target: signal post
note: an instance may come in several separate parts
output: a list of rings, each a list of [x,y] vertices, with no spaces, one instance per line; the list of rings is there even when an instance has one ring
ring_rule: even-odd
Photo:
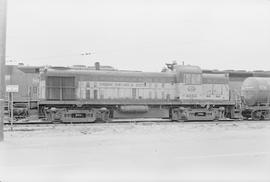
[[[4,133],[3,129],[4,125],[4,111],[5,89],[5,57],[6,39],[6,11],[7,5],[6,0],[0,0],[0,141],[3,141],[4,139]]]

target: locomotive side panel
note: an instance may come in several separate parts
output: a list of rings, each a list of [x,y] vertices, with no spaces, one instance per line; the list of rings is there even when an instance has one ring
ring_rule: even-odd
[[[228,86],[229,81],[227,75],[225,74],[203,74],[203,93],[202,95],[203,99],[208,100],[223,100],[228,101],[229,99],[229,84]]]
[[[174,75],[172,74],[169,75],[164,73],[134,73],[132,72],[128,73],[103,72],[95,73],[90,73],[94,76],[78,76],[78,88],[76,93],[77,99],[84,100],[96,100],[103,99],[101,100],[112,99],[128,99],[135,100],[158,99],[162,99],[160,100],[169,99],[174,99]],[[99,77],[98,77],[94,74],[99,74]]]
[[[136,99],[174,99],[174,85],[172,84],[161,83],[137,82],[112,82],[106,81],[108,82],[86,81],[79,81],[79,87],[77,93],[77,98],[82,100],[87,99]]]
[[[212,101],[229,101],[229,88],[228,84],[221,84],[223,83],[217,84],[208,84],[194,85],[180,84],[182,83],[178,84],[179,96],[180,100],[193,100]]]
[[[45,79],[45,90],[43,86],[43,88],[41,97],[43,96],[44,98],[44,91],[46,100],[75,100],[76,98],[76,87],[75,76],[46,76]],[[44,84],[44,80],[43,79],[41,83]]]
[[[150,105],[149,100],[155,101],[160,100],[167,102],[171,99],[174,99],[174,82],[175,77],[173,73],[151,73],[117,72],[91,71],[57,70],[48,70],[42,73],[41,78],[42,78],[41,85],[42,91],[41,98],[45,98],[41,103],[41,112],[44,113],[44,117],[52,119],[59,119],[70,120],[70,118],[81,121],[85,118],[91,118],[86,120],[95,120],[98,118],[125,118],[144,117],[156,117],[169,118],[169,108],[161,105]],[[127,112],[125,112],[119,109],[126,105],[128,105],[134,109]],[[149,108],[146,112],[140,112],[137,107],[144,107],[145,105]]]
[[[202,86],[201,84],[195,85],[191,85],[183,83],[179,83],[178,86],[179,93],[178,94],[180,100],[200,100],[204,99],[202,97]]]

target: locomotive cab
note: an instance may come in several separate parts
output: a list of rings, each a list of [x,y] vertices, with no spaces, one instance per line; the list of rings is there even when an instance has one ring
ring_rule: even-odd
[[[198,66],[182,65],[176,67],[176,95],[177,99],[183,100],[187,100],[200,99],[200,95],[202,88],[202,71]]]
[[[225,115],[229,112],[231,112],[230,106],[229,97],[228,75],[224,74],[203,74],[201,69],[197,66],[184,65],[176,67],[176,92],[177,98],[181,103],[181,107],[172,109],[172,120],[220,120],[225,119]]]

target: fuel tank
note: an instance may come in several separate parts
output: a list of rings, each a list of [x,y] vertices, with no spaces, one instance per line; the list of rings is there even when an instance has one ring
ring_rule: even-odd
[[[263,105],[264,105],[270,102],[270,78],[256,77],[250,77],[246,79],[245,79],[242,85],[241,90],[241,95],[245,102],[248,106]]]
[[[148,106],[140,105],[125,105],[127,106],[122,106],[120,107],[120,111],[126,113],[143,113],[148,112],[149,109]]]

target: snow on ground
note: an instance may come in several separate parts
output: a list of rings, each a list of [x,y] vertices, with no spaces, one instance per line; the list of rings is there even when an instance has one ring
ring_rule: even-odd
[[[247,181],[270,181],[270,122],[240,121],[242,122],[206,122],[200,123],[196,122],[182,123],[155,123],[151,122],[143,123],[124,123],[118,124],[114,123],[94,124],[22,126],[15,126],[14,131],[10,131],[9,125],[5,129],[5,141],[0,144],[0,182],[27,181],[150,181]]]

